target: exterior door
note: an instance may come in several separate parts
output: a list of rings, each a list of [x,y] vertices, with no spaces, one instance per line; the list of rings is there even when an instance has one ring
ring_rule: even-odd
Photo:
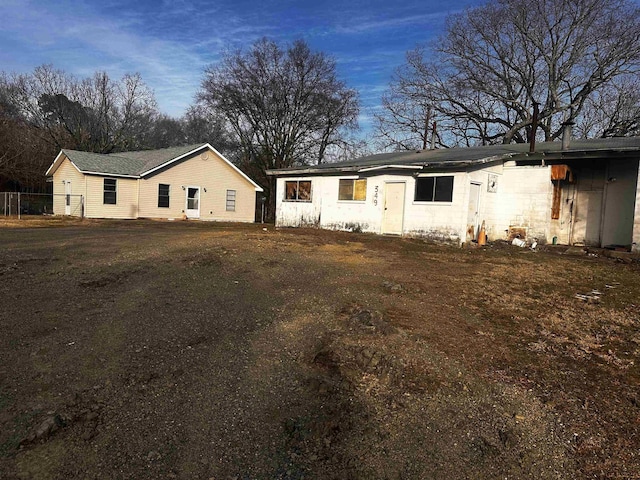
[[[470,189],[468,211],[467,230],[468,240],[477,240],[479,224],[479,208],[480,198],[481,184],[472,182],[470,185]]]
[[[571,244],[575,245],[600,246],[600,231],[602,216],[602,207],[604,187],[606,176],[606,172],[605,167],[597,165],[590,168],[583,168],[578,170],[575,200],[573,204],[573,224],[571,238]]]
[[[403,231],[404,204],[405,196],[405,182],[387,182],[385,185],[385,193],[382,229],[382,234],[389,234],[402,235]]]
[[[200,214],[200,187],[186,187],[186,214],[188,218],[199,218]]]
[[[602,246],[622,246],[627,247],[631,245],[633,240],[634,214],[637,188],[638,168],[638,159],[623,159],[619,160],[611,160],[606,176],[607,180],[604,197],[604,213],[602,221]]]
[[[66,179],[65,184],[65,215],[70,215],[71,213],[71,202],[72,186],[70,181]]]

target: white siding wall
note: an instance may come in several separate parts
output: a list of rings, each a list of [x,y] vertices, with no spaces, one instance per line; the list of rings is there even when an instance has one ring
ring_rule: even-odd
[[[65,205],[66,183],[70,181],[71,187],[71,196],[70,214],[73,216],[82,216],[81,194],[84,197],[86,189],[85,175],[79,172],[67,158],[65,157],[53,175],[53,210],[55,215],[65,215]]]
[[[469,190],[469,176],[467,172],[448,172],[430,174],[426,176],[454,176],[452,202],[415,202],[416,179],[412,176],[408,177],[407,182],[405,211],[404,234],[411,236],[420,236],[445,241],[464,242],[465,238],[467,209]]]
[[[314,225],[330,229],[345,229],[376,233],[380,233],[384,206],[385,182],[405,181],[405,217],[403,230],[405,235],[424,236],[450,241],[459,241],[465,230],[466,212],[465,195],[467,174],[463,171],[445,175],[454,175],[453,203],[414,202],[415,180],[412,175],[380,175],[367,178],[367,195],[365,201],[338,201],[339,179],[344,178],[357,178],[352,176],[301,177],[277,178],[276,227]],[[285,182],[292,180],[312,180],[312,202],[294,202],[284,200]]]
[[[137,218],[138,214],[137,200],[138,198],[138,180],[129,178],[107,177],[92,175],[85,175],[86,187],[85,214],[87,218],[99,218],[132,219]],[[104,204],[104,178],[116,178],[116,205]]]
[[[364,202],[338,200],[339,179],[357,177],[346,175],[342,176],[282,177],[277,179],[276,226],[290,226],[316,225],[323,228],[355,230],[364,232],[381,233],[384,204],[385,182],[405,182],[405,201],[403,229],[404,235],[425,237],[445,241],[462,242],[466,241],[469,200],[471,182],[480,184],[479,224],[485,221],[487,233],[491,240],[506,238],[510,226],[526,227],[529,237],[536,237],[540,240],[548,240],[550,227],[551,187],[549,167],[528,167],[504,166],[500,164],[465,172],[440,172],[429,176],[454,175],[453,202],[414,202],[416,180],[412,174],[396,175],[379,175],[367,177],[367,196]],[[286,180],[312,180],[312,202],[284,201],[285,184]],[[497,175],[498,181],[497,192],[487,192],[489,174]]]
[[[331,177],[293,177],[285,178],[279,177],[276,182],[276,217],[275,221],[276,227],[320,226],[320,214],[322,203],[328,200],[323,192],[325,182],[329,181]],[[311,181],[311,202],[303,201],[291,201],[285,200],[285,181],[294,181],[299,180]]]
[[[205,160],[199,154],[174,164],[167,169],[151,175],[140,180],[139,216],[146,218],[181,218],[185,212],[186,204],[186,192],[181,186],[200,187],[200,219],[205,220],[251,222],[255,221],[255,187],[240,174],[210,150]],[[170,208],[158,207],[158,184],[170,184]],[[227,190],[236,190],[235,211],[226,211],[226,200]]]

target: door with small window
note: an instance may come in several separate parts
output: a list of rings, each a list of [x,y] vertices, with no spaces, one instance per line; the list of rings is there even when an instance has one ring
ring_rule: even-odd
[[[186,214],[188,218],[200,218],[200,187],[195,187],[191,186],[186,188]]]

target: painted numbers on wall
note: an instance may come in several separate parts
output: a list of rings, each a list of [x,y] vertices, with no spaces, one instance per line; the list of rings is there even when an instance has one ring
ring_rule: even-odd
[[[374,206],[377,206],[378,202],[379,190],[379,186],[377,185],[375,185],[374,189],[373,202]]]

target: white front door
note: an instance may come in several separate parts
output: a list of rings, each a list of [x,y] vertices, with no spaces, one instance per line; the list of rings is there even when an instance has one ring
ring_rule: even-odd
[[[382,234],[391,234],[402,235],[403,231],[404,204],[405,196],[405,182],[387,182],[385,185],[385,190],[384,207],[382,225]]]
[[[467,228],[468,240],[475,240],[477,239],[479,223],[479,207],[481,184],[472,182],[470,186],[468,213]]]
[[[72,188],[70,180],[66,180],[65,183],[65,215],[70,215],[71,213],[71,200]]]
[[[200,187],[194,187],[190,186],[186,188],[186,214],[188,218],[199,218],[200,214]]]

